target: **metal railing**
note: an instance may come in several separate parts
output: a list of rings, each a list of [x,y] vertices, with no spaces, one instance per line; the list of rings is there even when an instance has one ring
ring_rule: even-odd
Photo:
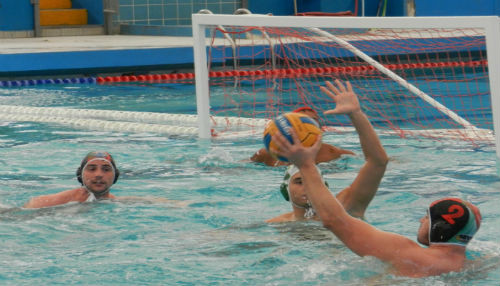
[[[115,32],[113,22],[113,18],[114,16],[119,14],[119,1],[117,0],[103,0],[104,23],[104,27],[106,35],[115,34]]]
[[[31,0],[31,4],[33,5],[34,26],[34,36],[36,37],[40,37],[41,35],[40,16],[40,9],[39,0]]]

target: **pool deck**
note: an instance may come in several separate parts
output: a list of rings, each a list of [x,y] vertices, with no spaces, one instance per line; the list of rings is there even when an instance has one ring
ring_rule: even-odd
[[[134,72],[144,72],[174,68],[192,68],[193,58],[193,41],[191,37],[145,36],[113,35],[104,35],[102,36],[81,36],[25,38],[1,39],[0,44],[0,78],[28,77],[58,75],[75,75],[105,73]]]

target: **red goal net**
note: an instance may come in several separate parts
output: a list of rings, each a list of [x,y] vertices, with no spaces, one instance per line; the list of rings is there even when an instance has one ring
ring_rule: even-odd
[[[360,98],[362,107],[377,130],[403,137],[422,137],[440,140],[447,138],[470,141],[474,144],[493,143],[493,124],[490,95],[488,64],[484,31],[478,28],[428,29],[331,29],[242,26],[217,26],[212,34],[208,51],[211,115],[226,117],[239,117],[261,119],[268,119],[303,106],[311,106],[321,115],[321,123],[327,131],[351,130],[350,122],[343,116],[323,116],[323,112],[335,107],[334,103],[318,89],[326,82],[337,79],[350,82]],[[234,126],[220,126],[214,129],[215,134],[231,130]]]

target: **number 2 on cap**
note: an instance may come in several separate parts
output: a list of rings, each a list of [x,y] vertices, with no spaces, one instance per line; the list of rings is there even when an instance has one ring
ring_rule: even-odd
[[[443,219],[444,219],[449,223],[453,225],[454,223],[455,225],[455,218],[458,218],[464,215],[464,209],[459,205],[451,205],[448,209],[448,214],[445,214],[441,215]]]

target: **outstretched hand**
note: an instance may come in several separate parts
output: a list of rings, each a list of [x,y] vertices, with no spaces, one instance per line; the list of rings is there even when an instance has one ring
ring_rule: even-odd
[[[326,94],[333,99],[336,104],[335,108],[331,110],[325,111],[324,114],[343,114],[350,115],[350,114],[361,110],[359,102],[356,94],[353,90],[351,85],[349,81],[345,81],[345,86],[340,80],[336,79],[334,83],[338,86],[333,85],[330,81],[326,81],[326,87],[320,87],[320,90]]]
[[[311,162],[315,165],[315,159],[318,152],[321,146],[321,133],[318,137],[315,143],[310,147],[304,147],[301,143],[294,129],[292,127],[290,131],[293,139],[293,143],[290,143],[279,131],[271,138],[274,142],[278,149],[270,150],[280,156],[287,158],[292,164],[293,164],[300,168],[304,164]]]

